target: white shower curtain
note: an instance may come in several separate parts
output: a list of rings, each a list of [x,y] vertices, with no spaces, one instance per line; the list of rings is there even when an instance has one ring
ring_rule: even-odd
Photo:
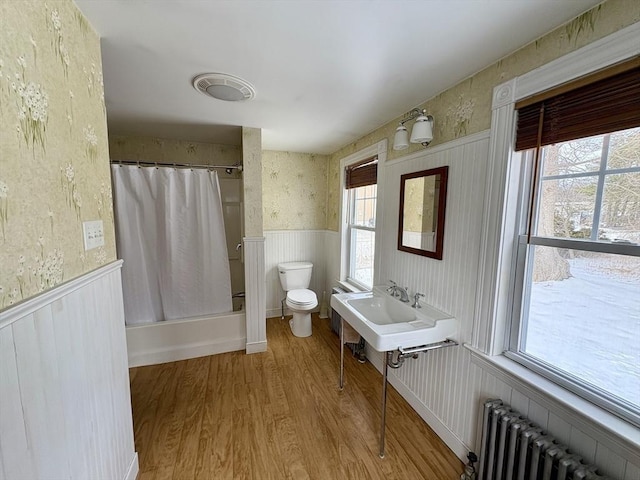
[[[127,325],[178,319],[232,311],[231,286],[221,200],[217,173],[201,169],[179,169],[168,167],[143,167],[123,165],[112,165],[118,254],[124,261],[122,270],[125,316]]]

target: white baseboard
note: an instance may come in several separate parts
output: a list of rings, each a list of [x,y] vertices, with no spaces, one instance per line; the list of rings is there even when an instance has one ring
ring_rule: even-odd
[[[242,350],[245,348],[246,338],[228,340],[217,342],[207,342],[173,346],[161,349],[144,351],[129,355],[129,368],[171,362],[200,357]]]
[[[461,461],[465,461],[468,454],[472,449],[466,445],[436,416],[412,391],[390,372],[388,376],[388,381],[412,407],[429,426],[452,451]],[[371,356],[374,358],[366,357],[378,371],[382,372],[382,355]]]
[[[267,309],[266,312],[266,318],[280,318],[281,316],[281,308],[274,308],[272,309]],[[290,314],[285,308],[285,315],[290,315]]]
[[[136,480],[139,470],[139,461],[137,452],[134,452],[134,456],[131,462],[124,480]]]
[[[282,312],[281,308],[272,308],[266,310],[266,318],[281,318],[282,314]],[[285,316],[291,316],[292,314],[289,308],[285,306]],[[317,313],[320,311],[318,307],[313,310],[312,309],[312,313]],[[323,318],[329,318],[327,317],[320,317]]]
[[[250,354],[257,353],[266,352],[268,347],[267,346],[267,341],[258,341],[260,342],[256,342],[246,343],[246,354]]]

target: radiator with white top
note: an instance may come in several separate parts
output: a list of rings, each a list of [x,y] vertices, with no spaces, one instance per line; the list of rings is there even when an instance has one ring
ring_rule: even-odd
[[[482,436],[478,475],[478,480],[603,480],[609,478],[598,474],[596,466],[584,463],[581,457],[571,452],[570,447],[559,444],[555,438],[517,412],[512,410],[500,400],[489,400],[484,403],[483,410]]]

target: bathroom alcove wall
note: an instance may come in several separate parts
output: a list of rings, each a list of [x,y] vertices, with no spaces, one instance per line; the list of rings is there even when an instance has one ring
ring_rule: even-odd
[[[201,165],[236,165],[242,163],[242,152],[240,146],[216,144],[163,138],[117,135],[109,136],[110,157],[114,160],[144,161],[170,165],[174,163]],[[242,251],[237,249],[237,245],[242,243],[243,231],[242,205],[243,185],[242,174],[235,169],[232,174],[228,174],[222,169],[217,169],[221,194],[231,277],[232,293],[245,292],[244,269],[242,261]],[[234,300],[234,311],[240,307],[242,300]]]
[[[326,238],[327,166],[329,157],[325,155],[280,151],[262,151],[262,204],[265,246],[266,303],[267,317],[280,317],[281,301],[285,294],[280,284],[277,268],[278,263],[294,261],[311,261],[314,266],[309,288],[315,292],[320,306],[323,292],[327,291],[326,260],[325,248]]]

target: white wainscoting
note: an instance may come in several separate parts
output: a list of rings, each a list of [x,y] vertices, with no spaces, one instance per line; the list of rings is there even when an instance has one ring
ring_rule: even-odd
[[[327,303],[330,304],[330,300],[329,296],[333,287],[337,286],[340,279],[341,255],[341,242],[340,233],[335,231],[325,231],[325,267],[326,271],[324,288],[327,293]]]
[[[0,313],[0,471],[7,480],[68,478],[79,479],[135,479],[138,471],[138,462],[134,447],[120,270],[122,261],[117,261]]]
[[[277,265],[282,262],[303,261],[311,261],[314,266],[309,288],[315,292],[318,298],[319,306],[322,299],[323,292],[327,290],[325,278],[326,254],[325,249],[327,232],[323,230],[292,230],[288,231],[265,231],[265,260],[267,312],[268,317],[281,316],[281,301],[285,296],[279,280]],[[330,289],[326,294],[329,303]]]
[[[375,277],[381,282],[391,279],[415,292],[426,294],[425,301],[456,316],[461,323],[457,341],[468,343],[472,338],[479,265],[485,189],[484,175],[488,160],[489,132],[482,132],[385,164],[385,192],[383,216],[384,229],[380,246],[381,266]],[[421,354],[417,360],[408,360],[401,369],[389,371],[390,382],[459,457],[463,460],[470,449],[478,452],[481,405],[487,398],[500,398],[548,430],[614,478],[637,480],[640,469],[633,450],[587,418],[572,413],[550,400],[541,401],[545,396],[543,392],[535,395],[505,373],[500,374],[480,361],[473,361],[470,350],[460,346]],[[449,166],[443,259],[439,261],[399,251],[396,246],[397,238],[400,176],[405,173],[443,166]],[[368,357],[377,368],[381,370],[382,356],[368,347]]]
[[[245,298],[246,320],[246,350],[247,354],[267,351],[265,297],[265,237],[244,237],[244,255],[246,294]]]
[[[455,141],[385,164],[385,190],[387,194],[383,201],[383,223],[385,228],[381,236],[381,266],[375,277],[382,282],[391,279],[403,286],[408,286],[411,293],[424,293],[426,302],[455,315],[461,324],[457,339],[461,343],[470,339],[472,330],[479,250],[478,243],[482,222],[482,199],[484,195],[484,171],[487,162],[488,144],[488,131]],[[469,353],[462,348],[454,347],[421,355],[417,360],[408,361],[401,369],[391,372],[393,383],[458,456],[464,458],[475,440],[475,407],[469,397],[469,385],[473,380],[469,375],[469,369],[462,366],[469,363]],[[443,256],[441,261],[397,250],[397,238],[400,178],[402,174],[438,167],[449,165]],[[374,364],[381,365],[380,356],[370,352]]]

